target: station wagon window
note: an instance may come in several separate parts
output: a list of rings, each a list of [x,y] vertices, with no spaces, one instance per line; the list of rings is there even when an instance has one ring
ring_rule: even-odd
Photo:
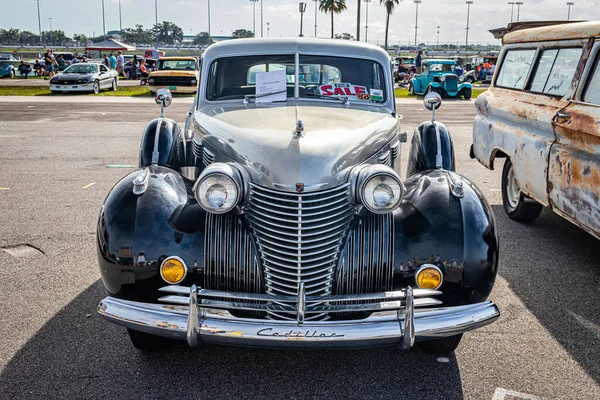
[[[556,49],[544,50],[541,55],[538,62],[536,72],[530,87],[530,91],[551,95],[560,96],[564,96],[570,86],[582,52],[582,48],[565,48],[561,49]]]
[[[582,100],[585,102],[593,104],[600,105],[600,55],[595,64],[593,72],[590,76],[589,81]]]
[[[536,51],[535,49],[528,49],[526,50],[509,50],[504,57],[496,82],[496,86],[520,90],[524,88],[527,76],[532,64]]]
[[[385,72],[379,63],[367,59],[311,55],[300,55],[298,64],[299,98],[347,97],[351,101],[374,103],[385,103]],[[296,75],[295,55],[260,55],[256,56],[230,57],[218,59],[211,64],[207,81],[207,100],[212,101],[222,100],[241,99],[256,92],[256,73],[285,69],[288,93],[287,98],[294,97],[294,90]]]
[[[159,60],[158,70],[192,70],[190,71],[196,70],[196,65],[195,61],[191,60]]]

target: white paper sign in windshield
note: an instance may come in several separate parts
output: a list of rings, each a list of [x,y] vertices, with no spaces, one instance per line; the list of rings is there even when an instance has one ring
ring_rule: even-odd
[[[286,69],[282,69],[278,70],[265,72],[256,72],[256,97],[255,99],[256,103],[265,103],[279,101],[285,101],[287,97],[286,74]]]
[[[362,93],[368,95],[367,89],[365,86],[355,85],[348,83],[334,83],[330,84],[322,85],[319,88],[321,95],[326,96],[347,96],[351,100],[361,99],[362,100],[364,99]]]

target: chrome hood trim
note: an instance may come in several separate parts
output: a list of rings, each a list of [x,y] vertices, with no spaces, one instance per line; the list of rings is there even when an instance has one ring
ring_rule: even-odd
[[[307,191],[336,186],[346,181],[349,170],[372,156],[397,134],[397,119],[390,114],[351,107],[323,105],[294,105],[245,106],[241,105],[231,105],[203,109],[194,115],[195,133],[197,138],[248,169],[254,182],[262,186],[293,191],[296,183],[303,183]],[[302,120],[304,129],[301,136],[295,134],[298,120]]]

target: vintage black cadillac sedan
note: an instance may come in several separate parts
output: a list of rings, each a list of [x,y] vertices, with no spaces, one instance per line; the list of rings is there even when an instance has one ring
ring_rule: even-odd
[[[100,214],[97,230],[98,262],[108,296],[99,303],[98,313],[110,321],[126,327],[134,347],[151,350],[172,339],[186,340],[191,347],[210,343],[268,347],[362,347],[397,344],[408,349],[416,342],[434,352],[452,352],[465,332],[489,324],[499,317],[498,307],[487,298],[493,286],[498,265],[498,242],[493,213],[474,183],[455,173],[454,149],[447,129],[434,118],[419,125],[411,142],[406,179],[400,178],[400,144],[407,137],[399,131],[389,55],[378,47],[355,42],[301,39],[243,39],[214,44],[204,53],[199,89],[183,130],[164,114],[149,123],[141,139],[139,170],[127,175],[110,191]],[[162,110],[172,102],[169,91],[162,89],[155,96]],[[424,104],[434,111],[442,102],[438,95],[430,93]]]

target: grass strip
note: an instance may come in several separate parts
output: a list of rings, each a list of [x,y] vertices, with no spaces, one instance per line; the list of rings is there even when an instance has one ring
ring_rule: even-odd
[[[47,86],[8,86],[6,87],[0,87],[0,96],[54,96],[58,97],[66,95],[97,96],[128,97],[152,97],[147,87],[143,86],[119,87],[117,91],[107,90],[103,90],[97,95],[92,93],[76,92],[62,92],[53,94]]]

